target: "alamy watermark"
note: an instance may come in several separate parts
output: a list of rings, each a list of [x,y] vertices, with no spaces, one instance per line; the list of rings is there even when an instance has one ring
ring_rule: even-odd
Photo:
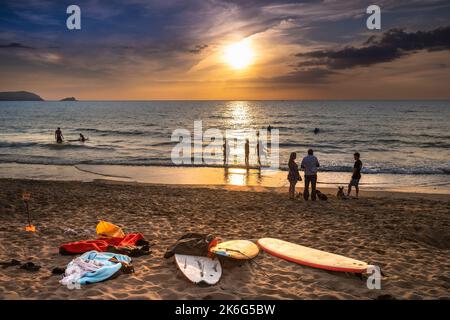
[[[69,16],[67,18],[66,22],[66,26],[68,30],[81,30],[81,9],[78,5],[72,4],[67,7],[66,12]],[[381,30],[381,8],[377,5],[373,4],[368,6],[365,13],[370,14],[366,21],[366,25],[369,30]]]
[[[213,128],[203,131],[203,122],[199,120],[194,122],[194,130],[192,134],[190,130],[182,128],[174,130],[171,137],[171,141],[176,143],[171,152],[171,159],[174,165],[215,165],[222,163],[226,166],[238,166],[255,167],[274,170],[279,169],[279,129],[256,129],[236,130],[228,129],[223,131]]]
[[[366,12],[366,13],[371,15],[367,18],[366,25],[369,30],[380,30],[381,28],[381,8],[377,5],[371,5],[367,7]]]
[[[67,7],[66,12],[68,14],[70,14],[66,21],[66,25],[67,29],[72,30],[81,30],[81,10],[79,6],[77,5],[71,5]]]
[[[369,265],[367,268],[367,274],[369,274],[369,275],[366,282],[367,288],[371,290],[375,289],[380,290],[381,288],[381,283],[382,275],[380,267],[375,265]]]

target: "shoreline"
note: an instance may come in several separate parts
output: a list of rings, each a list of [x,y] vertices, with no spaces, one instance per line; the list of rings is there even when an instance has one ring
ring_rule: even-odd
[[[54,180],[48,179],[44,180],[32,179],[4,178],[0,178],[0,182],[5,182],[9,181],[13,183],[17,182],[28,183],[44,182],[55,183],[77,183],[89,185],[107,185],[127,187],[149,187],[175,189],[196,189],[200,190],[205,189],[222,191],[245,192],[285,194],[287,201],[289,187],[248,186],[233,185],[195,184],[172,184],[126,181],[107,179],[95,179],[90,181],[70,180]],[[377,189],[369,190],[360,189],[359,196],[360,199],[369,198],[409,199],[424,199],[442,201],[449,200],[448,193],[432,193],[404,191],[394,191]],[[320,191],[324,193],[328,196],[335,197],[336,193],[336,188],[326,187],[321,187]],[[296,185],[296,192],[303,192],[303,184]],[[354,189],[352,189],[352,195],[350,200],[358,201],[359,199],[354,198]],[[303,202],[303,198],[297,201]]]
[[[85,182],[100,180],[161,185],[224,186],[245,186],[255,188],[285,189],[289,185],[286,178],[287,172],[279,170],[265,170],[237,168],[201,167],[153,166],[107,165],[50,165],[7,163],[0,163],[0,178],[66,181],[81,181]],[[360,186],[361,191],[382,191],[425,194],[450,194],[450,180],[448,175],[430,175],[368,174],[363,174]],[[325,190],[332,189],[337,190],[337,186],[347,187],[351,173],[343,172],[319,172],[318,189]],[[302,189],[303,182],[298,182],[297,188]]]
[[[0,230],[0,260],[32,261],[43,267],[35,274],[13,268],[0,269],[0,299],[376,299],[383,295],[398,299],[449,299],[450,273],[446,268],[450,246],[449,232],[450,228],[450,202],[448,197],[426,194],[411,194],[380,192],[374,194],[362,193],[360,199],[343,201],[330,194],[328,201],[289,201],[286,194],[278,192],[264,192],[268,189],[243,191],[245,187],[218,188],[191,186],[132,184],[113,181],[78,182],[0,179],[0,215],[4,216]],[[223,275],[219,284],[209,287],[196,286],[186,280],[178,271],[172,259],[163,259],[164,251],[182,235],[189,232],[211,233],[225,240],[244,239],[255,241],[263,237],[272,237],[339,254],[380,266],[387,276],[382,279],[382,290],[370,290],[362,280],[348,274],[332,272],[301,266],[260,252],[254,263],[237,264],[222,259]],[[82,286],[81,290],[70,290],[58,283],[60,277],[50,274],[53,267],[64,267],[73,257],[59,255],[58,248],[61,243],[96,238],[95,227],[100,218],[120,225],[126,233],[141,232],[151,243],[152,255],[133,258],[135,273],[95,284]],[[20,194],[25,191],[32,192],[30,206],[37,232],[33,234],[22,231],[26,221]],[[66,234],[67,229],[75,230],[76,234]]]

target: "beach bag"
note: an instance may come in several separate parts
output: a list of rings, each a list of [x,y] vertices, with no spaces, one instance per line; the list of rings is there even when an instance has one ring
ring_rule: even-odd
[[[125,237],[125,235],[121,228],[111,223],[102,220],[101,219],[96,228],[96,232],[99,236],[101,238],[110,238],[114,237],[117,238],[121,238]]]
[[[317,197],[321,200],[323,201],[327,201],[328,199],[328,197],[324,194],[318,190],[316,190]]]
[[[187,233],[177,240],[175,244],[168,249],[164,255],[166,259],[171,257],[175,254],[191,255],[198,256],[208,256],[209,250],[210,245],[212,242],[217,243],[217,238],[211,235],[207,235],[194,233]]]

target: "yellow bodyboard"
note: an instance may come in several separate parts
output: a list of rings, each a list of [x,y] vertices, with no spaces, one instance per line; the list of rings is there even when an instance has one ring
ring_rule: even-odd
[[[252,259],[258,255],[259,251],[258,246],[254,243],[250,241],[246,240],[232,240],[230,241],[226,241],[218,244],[210,249],[211,252],[217,255],[225,256],[230,258],[243,260],[248,259]]]

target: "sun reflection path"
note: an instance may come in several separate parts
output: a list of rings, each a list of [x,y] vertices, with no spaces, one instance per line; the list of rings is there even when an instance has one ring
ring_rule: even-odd
[[[232,152],[229,153],[229,164],[243,164],[244,162],[245,139],[249,138],[253,125],[253,120],[252,109],[246,101],[231,101],[226,105],[225,118],[226,120],[225,125],[227,142]],[[232,131],[228,131],[229,128]]]
[[[245,169],[239,168],[229,168],[231,169],[227,169],[227,171],[226,175],[227,175],[226,179],[227,184],[238,186],[244,186],[248,185],[249,172]]]
[[[253,119],[249,105],[243,101],[233,101],[229,103],[227,110],[230,114],[231,118],[229,121],[228,125],[233,128],[238,129],[249,129],[253,121]]]

